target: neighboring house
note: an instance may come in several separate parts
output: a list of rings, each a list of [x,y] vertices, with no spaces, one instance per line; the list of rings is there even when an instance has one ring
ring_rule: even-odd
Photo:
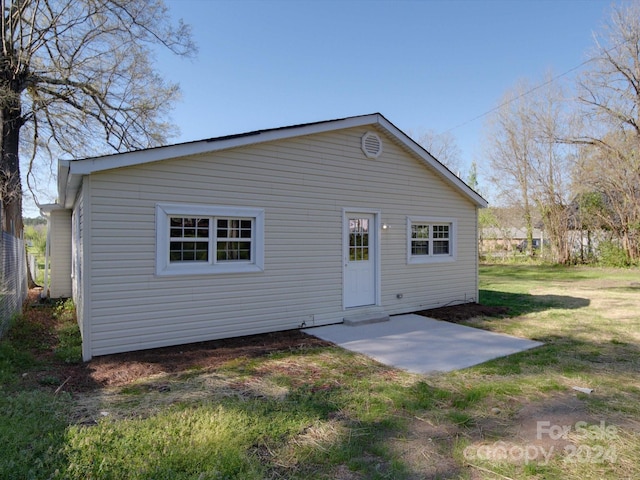
[[[518,251],[521,252],[527,250],[527,235],[526,228],[522,227],[487,227],[482,229],[481,234],[481,250],[484,254],[510,252]],[[538,228],[533,228],[533,244],[536,249],[547,244],[543,231]]]
[[[356,320],[374,318],[478,300],[477,208],[486,206],[486,201],[380,114],[362,116],[253,132],[95,158],[59,162],[59,204],[44,207],[49,220],[51,268],[48,290],[52,296],[74,296],[86,360],[99,355]]]

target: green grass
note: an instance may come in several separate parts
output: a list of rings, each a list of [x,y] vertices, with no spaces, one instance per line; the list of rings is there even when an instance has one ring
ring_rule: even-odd
[[[20,316],[14,316],[11,320],[9,329],[0,340],[0,388],[13,384],[18,380],[20,370],[31,368],[38,363],[32,352],[34,350],[43,350],[42,343],[37,339],[43,335],[43,328],[38,325],[34,325],[28,322],[23,322]]]
[[[67,363],[79,363],[82,359],[82,342],[75,316],[75,307],[70,299],[56,305],[53,312],[53,316],[57,320],[56,327],[56,332],[58,343],[54,351],[55,357]]]
[[[68,442],[64,450],[69,463],[64,476],[69,478],[140,479],[144,478],[165,479],[196,478],[263,478],[264,470],[257,455],[252,455],[252,449],[259,449],[261,441],[266,448],[275,448],[275,440],[289,435],[302,428],[303,419],[287,412],[273,411],[261,405],[226,405],[215,402],[198,405],[182,405],[171,407],[159,415],[144,419],[136,419],[113,422],[106,420],[92,428],[72,427],[68,433]]]
[[[640,430],[636,420],[640,414],[640,333],[638,271],[526,265],[481,266],[481,304],[509,306],[511,314],[503,318],[479,318],[466,322],[472,326],[543,341],[543,346],[460,371],[423,377],[399,371],[335,347],[308,347],[251,358],[239,357],[217,368],[197,367],[83,395],[55,394],[61,379],[40,354],[49,347],[58,362],[76,362],[80,355],[79,337],[70,303],[50,308],[56,319],[54,331],[46,333],[41,326],[15,321],[9,334],[0,343],[0,434],[5,442],[0,461],[0,478],[105,479],[361,479],[445,478],[592,479],[640,478]],[[548,461],[514,461],[513,456],[487,458],[476,452],[500,452],[499,448],[534,448],[535,430],[525,430],[539,420],[574,428],[577,421],[614,427],[616,433],[606,440],[573,434],[572,444],[581,457],[559,448]],[[575,392],[574,385],[595,389],[591,395]],[[600,449],[608,453],[607,458],[595,458]],[[152,385],[169,386],[161,390]]]
[[[3,443],[0,458],[0,478],[14,479],[36,479],[45,478],[66,467],[61,454],[65,444],[68,425],[69,398],[35,390],[0,394],[0,437]]]

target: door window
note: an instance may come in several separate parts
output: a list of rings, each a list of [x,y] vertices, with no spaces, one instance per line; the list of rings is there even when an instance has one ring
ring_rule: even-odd
[[[370,220],[367,218],[349,218],[349,261],[365,261],[369,260],[369,248]]]

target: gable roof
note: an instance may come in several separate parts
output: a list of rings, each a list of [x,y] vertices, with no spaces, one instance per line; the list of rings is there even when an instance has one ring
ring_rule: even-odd
[[[389,135],[401,146],[437,172],[442,178],[479,207],[487,207],[487,201],[436,159],[426,150],[379,113],[365,115],[256,131],[134,151],[76,160],[60,160],[58,168],[58,203],[65,208],[71,208],[82,182],[82,176],[115,168],[120,168],[199,154],[209,153],[266,142],[363,126],[374,126],[380,128]]]

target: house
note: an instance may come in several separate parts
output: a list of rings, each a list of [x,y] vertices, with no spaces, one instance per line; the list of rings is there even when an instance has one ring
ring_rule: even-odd
[[[526,228],[517,226],[506,226],[502,227],[487,227],[481,229],[481,249],[482,253],[500,256],[507,252],[522,252],[527,250],[527,232]],[[533,243],[534,249],[541,249],[548,245],[548,241],[545,239],[545,235],[543,230],[539,228],[532,228]]]
[[[368,115],[259,131],[106,156],[60,162],[58,174],[59,201],[42,209],[49,219],[51,274],[46,288],[51,296],[72,296],[76,304],[85,360],[101,355],[238,336],[377,318],[445,305],[478,301],[477,209],[486,206],[486,201],[379,113]]]

